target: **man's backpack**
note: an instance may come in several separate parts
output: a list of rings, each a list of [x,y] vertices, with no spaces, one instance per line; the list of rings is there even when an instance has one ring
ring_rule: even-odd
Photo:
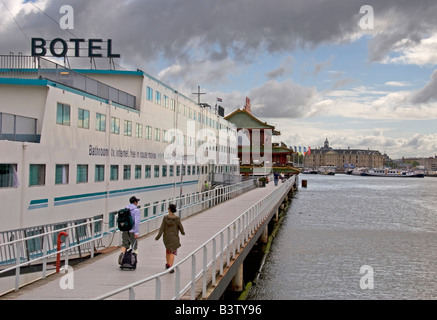
[[[118,211],[117,214],[118,215],[117,220],[118,227],[120,231],[127,231],[131,230],[134,226],[134,221],[129,208],[125,208]]]

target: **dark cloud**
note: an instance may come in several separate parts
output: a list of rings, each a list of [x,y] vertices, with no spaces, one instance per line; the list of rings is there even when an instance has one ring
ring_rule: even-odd
[[[114,38],[114,46],[122,55],[124,63],[135,65],[151,63],[159,57],[164,57],[172,63],[193,60],[223,60],[230,58],[243,62],[250,61],[261,50],[271,53],[290,51],[298,47],[314,47],[326,43],[351,41],[353,36],[359,32],[360,8],[363,4],[362,0],[300,0],[290,1],[274,0],[270,1],[258,0],[168,0],[164,1],[146,0],[121,1],[117,0],[77,0],[70,3],[75,12],[75,29],[70,31],[75,35],[84,38]],[[430,0],[409,1],[403,0],[374,1],[366,1],[374,7],[375,23],[386,20],[384,29],[375,35],[369,46],[370,60],[375,61],[382,59],[399,40],[406,38],[416,42],[426,33],[436,29],[435,18],[437,14],[437,4]],[[16,19],[28,37],[36,36],[49,37],[72,37],[68,32],[60,29],[55,23],[63,16],[58,11],[65,2],[52,0],[42,1],[35,1],[35,5],[43,8],[45,14],[33,8],[31,3],[21,3],[23,9],[16,14]],[[17,36],[19,32],[10,32],[16,27],[12,21],[6,26],[2,25],[0,32],[3,50],[29,53],[30,47],[24,36]],[[2,10],[2,16],[8,14]]]
[[[294,57],[290,56],[284,59],[279,67],[267,73],[266,72],[266,77],[271,80],[272,80],[286,76],[292,74],[293,69]]]
[[[272,80],[259,87],[253,89],[250,93],[253,108],[258,116],[270,118],[298,118],[311,115],[314,111],[311,107],[317,96],[317,90],[313,87],[305,87],[297,84],[290,80],[280,82]]]
[[[425,87],[418,91],[413,94],[411,98],[411,102],[415,104],[426,103],[427,103],[431,101],[435,101],[437,98],[437,70],[436,70],[432,73],[431,78],[431,80]]]

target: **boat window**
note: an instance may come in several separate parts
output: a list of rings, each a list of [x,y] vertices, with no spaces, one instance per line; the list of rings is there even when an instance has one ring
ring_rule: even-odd
[[[111,165],[110,168],[110,180],[113,181],[117,181],[118,179],[118,165]]]
[[[45,185],[45,177],[46,165],[44,164],[30,164],[29,171],[29,186],[41,186]]]
[[[56,122],[57,124],[66,125],[70,126],[70,106],[65,104],[57,103],[57,111]]]
[[[160,105],[161,105],[161,93],[158,91],[156,91],[156,100],[155,102]]]
[[[95,182],[100,182],[104,181],[104,165],[95,165]]]
[[[124,165],[123,170],[123,179],[126,180],[130,180],[131,178],[131,165]]]
[[[151,165],[145,165],[145,178],[151,178]]]
[[[150,126],[146,126],[146,139],[151,140],[152,140],[152,127]]]
[[[111,133],[118,134],[120,133],[120,119],[115,117],[111,117]]]
[[[135,179],[140,179],[142,175],[142,166],[140,165],[135,165]]]
[[[141,124],[136,123],[136,128],[135,130],[137,139],[138,138],[142,138],[143,129],[143,125]]]
[[[153,101],[153,89],[149,87],[147,87],[147,100],[152,101]]]
[[[69,180],[69,165],[67,164],[56,164],[55,171],[55,184],[68,184]]]
[[[78,127],[81,128],[89,129],[89,122],[90,114],[89,110],[87,110],[79,108],[78,111]]]
[[[84,164],[80,164],[78,165],[77,166],[77,183],[84,183],[88,182],[88,165]]]
[[[127,120],[125,120],[124,123],[124,135],[127,136],[132,136],[132,122]]]
[[[99,131],[105,132],[106,130],[106,116],[104,114],[96,113],[96,130]]]
[[[17,171],[17,164],[0,164],[0,188],[17,187],[19,186]]]

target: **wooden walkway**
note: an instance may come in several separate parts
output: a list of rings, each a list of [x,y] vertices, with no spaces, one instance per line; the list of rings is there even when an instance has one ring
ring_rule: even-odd
[[[2,300],[12,299],[17,300],[35,300],[92,299],[129,284],[161,272],[165,270],[165,250],[162,239],[155,241],[157,230],[139,238],[138,251],[138,263],[136,271],[121,271],[118,264],[119,248],[111,252],[101,254],[94,258],[73,267],[73,272],[53,275],[0,298]],[[182,246],[178,251],[175,263],[183,259],[244,212],[260,199],[272,193],[277,189],[272,181],[264,188],[257,188],[247,192],[225,202],[182,220],[186,235],[181,237]],[[154,299],[155,290],[153,284],[143,284],[140,289],[136,291],[136,299]],[[166,287],[170,287],[175,273],[165,275],[165,282],[162,288],[162,298],[166,299]],[[128,292],[112,297],[112,299],[128,299]]]

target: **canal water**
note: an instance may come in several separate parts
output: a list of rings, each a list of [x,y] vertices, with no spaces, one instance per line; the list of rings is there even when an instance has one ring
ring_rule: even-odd
[[[307,180],[307,188],[301,187],[301,182],[282,226],[277,234],[258,280],[249,293],[248,300],[282,300],[299,299],[324,300],[379,299],[396,300],[437,299],[437,177],[414,178],[365,177],[339,174],[333,176],[300,174],[300,181]]]

